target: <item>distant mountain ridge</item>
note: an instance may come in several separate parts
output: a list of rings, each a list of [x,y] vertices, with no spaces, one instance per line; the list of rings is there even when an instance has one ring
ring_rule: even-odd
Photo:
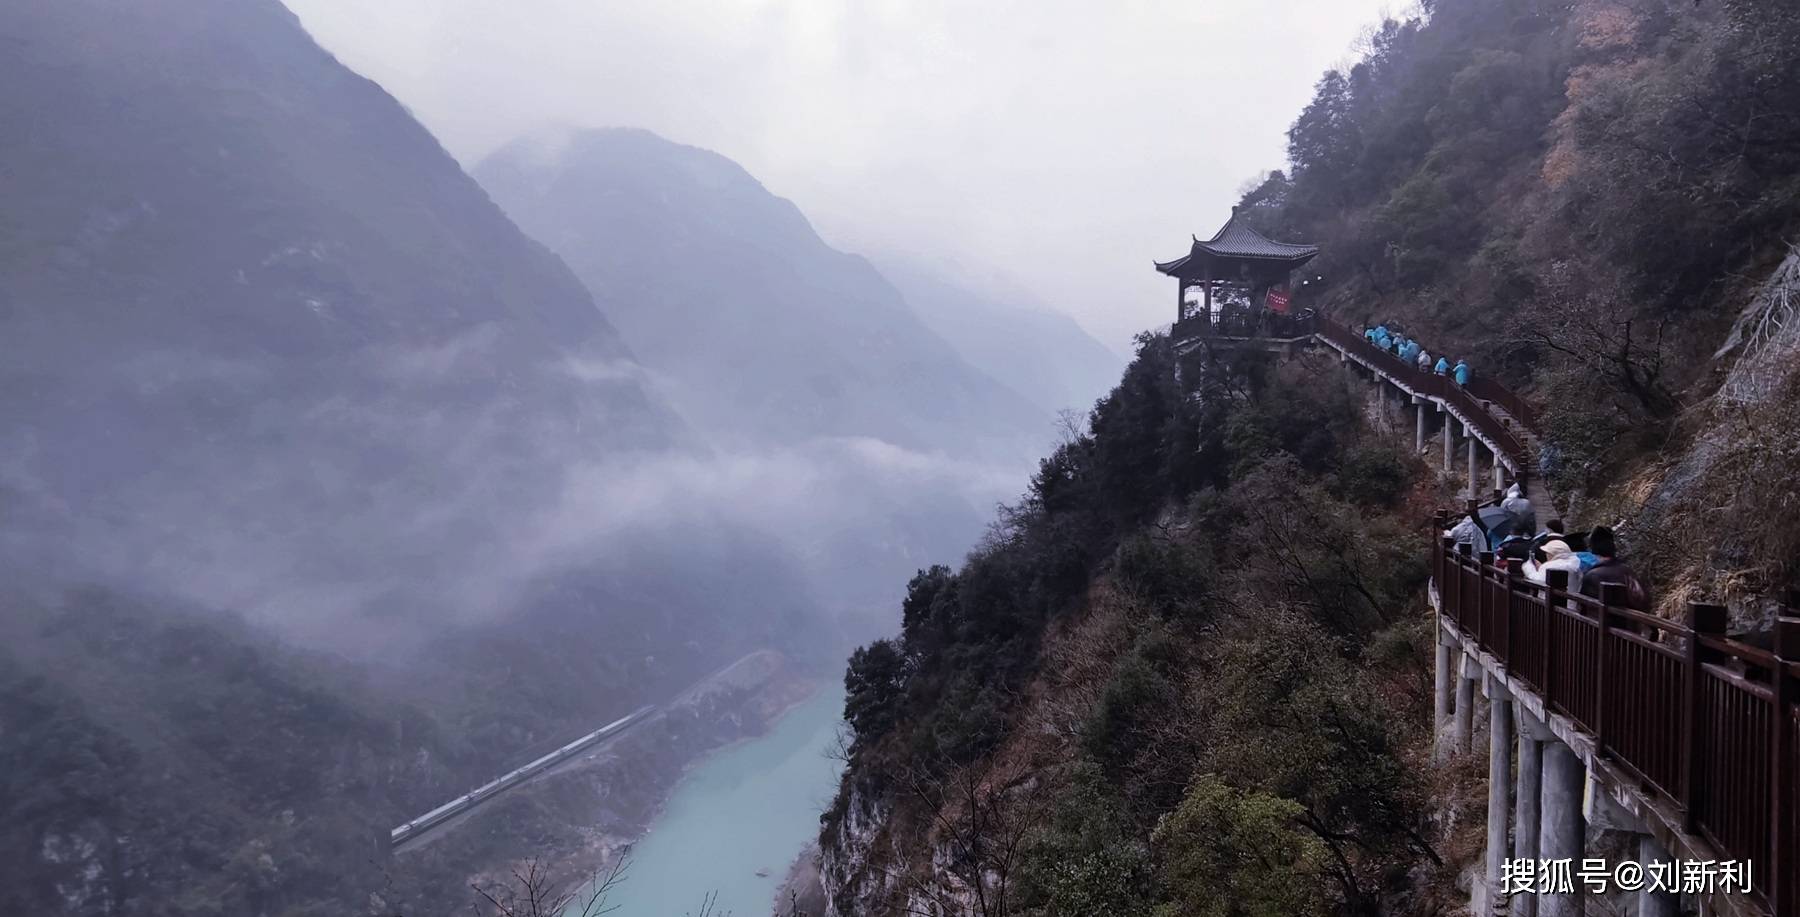
[[[1052,414],[1069,409],[1083,414],[1116,383],[1126,361],[1091,336],[1071,317],[1032,303],[1026,296],[980,292],[974,284],[938,267],[901,255],[876,256],[877,269],[899,289],[916,314],[971,362]]]
[[[312,44],[289,11],[271,1],[185,0],[169,9],[78,0],[16,8],[0,26],[0,74],[12,88],[0,102],[0,271],[0,416],[13,447],[0,451],[0,493],[10,493],[6,550],[77,561],[75,575],[167,573],[169,588],[192,588],[197,566],[243,573],[243,585],[214,591],[215,601],[316,604],[265,588],[270,579],[368,582],[365,593],[317,599],[333,606],[366,603],[399,584],[433,581],[487,551],[484,535],[557,494],[566,462],[671,448],[692,436],[645,388],[631,354],[566,265],[518,231],[398,102]],[[434,520],[396,540],[394,523],[424,511]]]
[[[568,131],[514,142],[478,165],[474,174],[520,225],[570,262],[683,413],[701,428],[750,441],[782,441],[801,436],[871,436],[911,449],[1018,458],[1030,455],[1049,437],[1049,413],[969,363],[909,309],[901,295],[866,259],[835,250],[822,241],[794,204],[770,193],[745,170],[725,157],[632,128]]]

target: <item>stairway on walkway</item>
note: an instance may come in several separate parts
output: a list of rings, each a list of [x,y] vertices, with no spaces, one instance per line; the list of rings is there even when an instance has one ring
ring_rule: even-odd
[[[1533,467],[1526,475],[1525,496],[1531,501],[1540,523],[1556,516],[1560,513],[1553,501],[1553,496],[1542,475]],[[1489,414],[1508,426],[1515,434],[1531,456],[1535,457],[1538,453],[1540,442],[1538,434],[1510,414],[1498,403],[1483,400],[1482,405]]]

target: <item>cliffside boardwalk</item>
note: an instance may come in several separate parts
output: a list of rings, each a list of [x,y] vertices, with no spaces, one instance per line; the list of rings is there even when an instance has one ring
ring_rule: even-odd
[[[1548,495],[1531,471],[1536,412],[1526,401],[1493,380],[1478,376],[1461,386],[1448,377],[1420,369],[1325,316],[1289,309],[1293,275],[1319,255],[1317,246],[1273,242],[1249,227],[1236,207],[1230,220],[1209,240],[1194,239],[1188,256],[1155,264],[1157,271],[1177,280],[1177,313],[1170,338],[1187,351],[1202,346],[1218,350],[1255,349],[1289,354],[1314,347],[1329,347],[1377,384],[1384,407],[1391,391],[1396,407],[1413,409],[1416,451],[1423,451],[1432,430],[1443,439],[1443,473],[1453,474],[1459,450],[1466,456],[1466,496],[1484,494],[1484,475],[1491,473],[1492,488],[1499,491],[1508,479],[1525,481],[1533,505],[1550,506]],[[1188,299],[1194,288],[1203,291],[1198,301]]]
[[[1633,894],[1640,917],[1672,917],[1682,912],[1682,895],[1699,902],[1705,914],[1800,916],[1800,639],[1799,594],[1782,609],[1769,650],[1727,637],[1724,607],[1692,602],[1684,622],[1629,609],[1619,586],[1608,586],[1599,600],[1567,591],[1567,572],[1550,572],[1548,586],[1524,580],[1519,561],[1497,564],[1492,554],[1473,555],[1440,538],[1432,549],[1432,593],[1436,625],[1434,720],[1438,757],[1473,751],[1478,721],[1488,724],[1489,796],[1485,877],[1473,895],[1477,913],[1559,917],[1584,914],[1587,887]],[[1443,443],[1443,472],[1455,474],[1459,429],[1466,457],[1466,496],[1483,493],[1483,459],[1496,492],[1510,480],[1525,480],[1535,506],[1552,505],[1531,469],[1537,418],[1531,404],[1489,378],[1463,384],[1420,368],[1322,315],[1288,313],[1284,286],[1318,249],[1269,241],[1243,225],[1235,214],[1207,243],[1196,239],[1189,257],[1155,265],[1178,280],[1178,315],[1170,335],[1183,349],[1260,350],[1286,354],[1316,347],[1332,349],[1376,383],[1385,410],[1391,390],[1398,407],[1413,409],[1416,451],[1423,452],[1433,425]],[[1580,873],[1599,862],[1588,849],[1590,826],[1635,835],[1634,864],[1665,871],[1632,888],[1612,880],[1590,885]],[[1520,876],[1524,864],[1566,863],[1567,877]],[[1199,303],[1186,298],[1194,286],[1205,290]],[[1440,511],[1433,534],[1452,522]]]
[[[1440,742],[1452,750],[1473,750],[1477,681],[1490,713],[1490,793],[1504,800],[1514,772],[1507,723],[1517,720],[1518,784],[1511,852],[1505,850],[1506,807],[1490,825],[1489,900],[1497,903],[1502,859],[1581,856],[1586,826],[1591,823],[1640,834],[1639,860],[1732,861],[1749,864],[1750,893],[1705,895],[1710,913],[1793,915],[1800,908],[1800,645],[1800,625],[1792,599],[1779,618],[1770,650],[1726,637],[1724,607],[1692,602],[1684,622],[1632,611],[1614,586],[1599,600],[1567,592],[1567,573],[1551,571],[1547,587],[1524,580],[1516,563],[1497,565],[1492,555],[1459,553],[1441,541],[1431,552],[1438,619],[1436,722]],[[1581,914],[1578,894],[1538,899],[1539,915]],[[1674,895],[1643,891],[1640,915],[1678,914]],[[1528,912],[1529,898],[1513,898],[1512,912]]]

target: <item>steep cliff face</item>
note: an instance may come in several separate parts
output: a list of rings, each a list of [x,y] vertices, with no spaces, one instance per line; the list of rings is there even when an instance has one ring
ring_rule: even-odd
[[[1418,525],[1439,495],[1414,458],[1365,423],[1354,384],[1329,360],[1183,360],[1165,338],[1148,339],[1120,385],[1094,409],[1088,432],[1055,452],[988,543],[959,570],[931,568],[910,583],[899,637],[858,649],[846,675],[852,759],[821,835],[822,879],[835,914],[1224,914],[1222,902],[1254,900],[1269,913],[1314,914],[1408,901],[1426,911],[1417,889],[1451,884],[1455,867],[1427,819],[1427,778],[1411,764],[1427,720],[1419,670],[1427,637],[1415,614],[1424,574]]]

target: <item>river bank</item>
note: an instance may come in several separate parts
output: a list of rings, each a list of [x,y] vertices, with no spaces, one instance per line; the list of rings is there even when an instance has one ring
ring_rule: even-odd
[[[448,904],[471,896],[470,886],[495,890],[512,882],[514,870],[532,859],[565,888],[581,882],[631,851],[660,822],[675,790],[701,764],[728,750],[769,735],[788,713],[820,694],[820,675],[771,650],[750,654],[660,706],[656,714],[614,741],[571,759],[469,814],[467,823],[395,861],[396,877],[429,893],[415,901],[409,912],[438,913]],[[679,915],[698,906],[697,901],[669,913]]]

